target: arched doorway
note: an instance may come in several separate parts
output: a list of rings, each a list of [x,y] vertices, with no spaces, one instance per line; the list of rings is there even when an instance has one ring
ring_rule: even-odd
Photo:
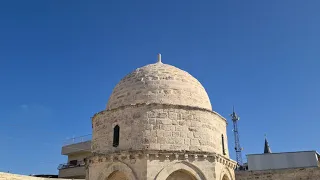
[[[106,180],[129,180],[129,179],[125,174],[125,173],[118,171],[114,171],[116,172],[111,173],[107,178]]]
[[[228,176],[225,174],[222,179],[223,180],[230,180]]]
[[[192,174],[185,170],[179,170],[175,171],[168,176],[166,180],[196,180],[196,179]]]

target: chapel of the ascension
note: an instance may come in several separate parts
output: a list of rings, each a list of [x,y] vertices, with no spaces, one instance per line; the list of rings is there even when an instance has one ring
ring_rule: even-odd
[[[236,166],[236,162],[230,159],[229,155],[226,130],[227,120],[212,109],[210,100],[206,91],[199,81],[185,71],[170,65],[162,63],[160,53],[157,62],[138,68],[123,78],[115,87],[110,97],[105,110],[95,114],[92,120],[93,133],[92,142],[92,156],[88,158],[86,174],[88,180],[235,180],[234,170]]]

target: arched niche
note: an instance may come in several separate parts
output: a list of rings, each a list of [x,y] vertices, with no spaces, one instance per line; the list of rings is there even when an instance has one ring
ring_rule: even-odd
[[[203,174],[200,169],[199,169],[194,165],[187,162],[180,162],[176,163],[170,164],[162,169],[161,170],[156,177],[155,180],[172,180],[173,177],[177,177],[179,174],[185,177],[190,177],[191,179],[189,180],[206,180],[205,176]]]
[[[228,176],[225,174],[222,178],[222,180],[230,180]]]
[[[166,179],[167,180],[196,180],[196,178],[189,172],[185,170],[181,170],[183,169],[175,171],[169,175]]]
[[[112,164],[108,166],[107,166],[106,170],[100,173],[98,180],[115,180],[120,178],[118,177],[122,177],[127,178],[122,180],[137,180],[137,179],[132,169],[127,165],[121,162],[117,162]]]
[[[221,170],[220,180],[234,180],[231,172],[228,168],[223,168],[222,172]]]
[[[115,171],[109,175],[106,180],[129,180],[125,173],[124,173],[120,171]]]

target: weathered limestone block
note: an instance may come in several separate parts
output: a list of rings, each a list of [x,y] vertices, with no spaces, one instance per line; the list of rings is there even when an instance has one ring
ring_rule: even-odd
[[[103,111],[95,115],[92,120],[93,122],[93,131],[92,150],[99,152],[111,152],[130,149],[137,150],[149,149],[152,147],[160,147],[160,150],[171,150],[175,147],[179,150],[206,151],[219,153],[223,153],[222,146],[222,135],[224,136],[226,157],[228,153],[226,130],[226,121],[216,113],[201,109],[189,107],[170,105],[164,105],[150,104],[146,105],[127,106],[112,110]],[[119,146],[115,148],[112,146],[113,140],[113,129],[117,124],[120,128],[120,137]],[[169,118],[170,111],[185,117],[178,121],[178,116],[171,116],[171,120]],[[206,121],[200,121],[194,117],[207,117]],[[214,124],[217,128],[210,128]],[[162,146],[167,144],[176,146]],[[191,139],[186,141],[185,138]],[[167,149],[163,147],[170,147]]]

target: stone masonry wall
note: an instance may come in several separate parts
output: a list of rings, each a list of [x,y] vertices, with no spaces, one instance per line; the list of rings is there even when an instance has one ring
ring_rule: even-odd
[[[169,151],[173,150],[196,151],[214,152],[219,154],[223,154],[222,147],[222,140],[221,135],[224,135],[225,156],[229,158],[228,151],[228,147],[226,131],[226,121],[219,115],[213,112],[206,110],[183,106],[150,104],[148,105],[132,106],[128,106],[113,110],[109,110],[103,111],[95,115],[93,119],[93,131],[92,148],[93,152],[113,152],[121,150],[142,150],[146,149],[153,150],[165,150]],[[116,124],[120,126],[120,142],[118,148],[112,147],[113,137],[113,128]]]
[[[300,168],[288,169],[278,170],[258,171],[235,171],[236,176],[236,180],[319,180],[320,178],[320,168],[316,167],[317,168]]]
[[[92,136],[92,152],[97,153],[110,153],[118,151],[139,150],[144,149],[143,140],[142,142],[143,132],[143,124],[145,118],[141,116],[141,110],[135,108],[130,107],[126,108],[122,108],[110,111],[103,111],[95,115],[92,120],[93,133]],[[120,139],[118,147],[113,147],[113,129],[117,124],[120,128]]]
[[[160,174],[158,173],[165,171],[167,178],[170,174],[172,169],[175,171],[181,169],[187,170],[187,171],[191,170],[189,168],[193,169],[196,173],[203,174],[206,179],[209,180],[222,180],[222,178],[225,174],[228,178],[228,180],[235,180],[234,177],[234,170],[229,168],[222,164],[217,162],[209,162],[211,161],[201,159],[201,160],[168,160],[149,160],[148,163],[148,180],[152,180]],[[180,166],[182,165],[187,165],[185,166]],[[198,178],[201,179],[203,178]]]
[[[7,173],[0,172],[0,180],[47,180],[51,179],[52,180],[52,178],[46,178],[34,177],[30,176],[22,175]],[[58,179],[61,180],[68,180],[66,179]]]
[[[175,160],[151,160],[152,161],[148,161],[148,180],[155,179],[161,170],[166,167],[169,167],[169,169],[172,169],[175,164],[181,163],[181,161]],[[200,161],[186,162],[191,165],[193,165],[189,167],[197,167],[195,168],[198,172],[196,173],[199,173],[204,174],[207,179],[209,179],[216,180],[214,170],[214,164],[209,162],[210,161],[202,160],[204,161]],[[169,172],[165,174],[167,175],[166,179],[170,174],[170,172]],[[181,167],[181,169],[186,169],[183,167]]]
[[[132,180],[163,180],[167,179],[169,175],[177,171],[182,170],[188,174],[190,174],[200,180],[208,179],[213,180],[235,180],[234,175],[234,169],[237,167],[235,162],[223,156],[213,153],[191,153],[187,154],[183,152],[170,152],[148,151],[123,151],[121,152],[104,154],[97,154],[89,158],[87,164],[87,178],[90,180],[100,180],[105,179],[116,172],[124,173],[126,177]]]
[[[99,159],[100,160],[89,164],[88,169],[87,179],[92,180],[99,180],[106,179],[114,172],[119,171],[126,174],[130,171],[136,179],[137,180],[146,180],[147,178],[147,165],[145,157],[141,156],[134,158],[130,157],[128,160],[128,158],[124,159],[120,158],[116,160],[114,156],[112,159],[105,160],[106,156],[101,156],[99,157],[95,157]],[[128,175],[127,178],[131,179]],[[129,154],[123,154],[125,156]],[[110,156],[107,158],[111,158]]]

